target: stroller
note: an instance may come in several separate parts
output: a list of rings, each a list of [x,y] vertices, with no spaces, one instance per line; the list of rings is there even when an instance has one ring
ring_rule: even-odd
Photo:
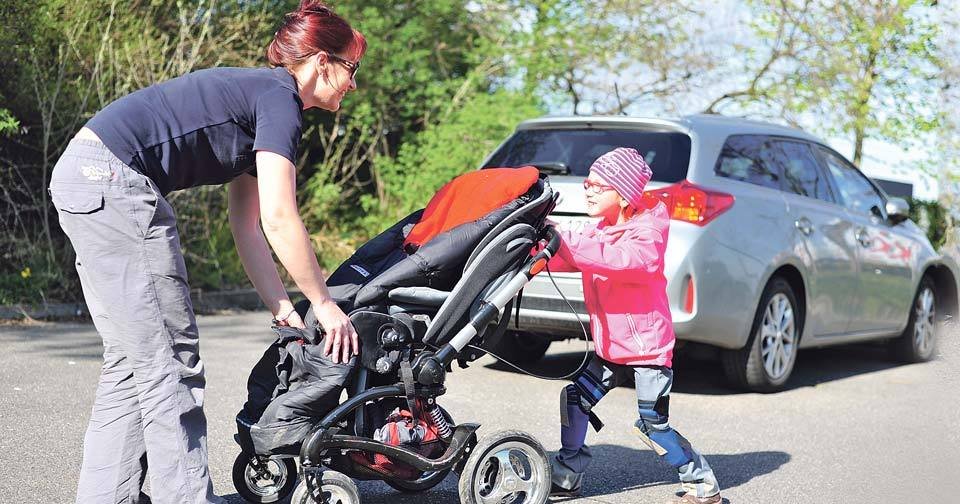
[[[237,417],[239,453],[233,468],[233,483],[242,497],[253,503],[278,502],[292,493],[292,504],[361,502],[354,480],[381,480],[403,492],[423,492],[440,483],[452,470],[460,474],[459,493],[462,503],[497,502],[545,503],[551,486],[550,464],[538,440],[521,431],[502,431],[478,440],[479,423],[456,423],[436,400],[446,392],[444,381],[455,360],[462,368],[483,354],[484,343],[498,337],[507,327],[514,298],[559,249],[559,236],[545,221],[557,200],[546,178],[534,167],[485,169],[459,176],[443,187],[423,210],[415,212],[359,248],[328,280],[332,296],[350,317],[360,339],[360,352],[345,364],[335,364],[322,355],[323,336],[306,301],[296,305],[309,330],[274,326],[277,338],[250,373],[247,402]],[[347,390],[347,400],[340,404],[341,391]]]

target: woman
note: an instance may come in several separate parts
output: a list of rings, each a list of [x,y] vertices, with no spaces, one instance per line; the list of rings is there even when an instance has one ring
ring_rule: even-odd
[[[312,107],[336,112],[345,94],[356,88],[355,77],[367,45],[363,36],[317,0],[304,0],[296,11],[287,14],[266,53],[273,68],[216,68],[199,71],[134,92],[106,106],[85,125],[70,143],[54,169],[49,189],[63,228],[77,254],[76,266],[87,304],[104,345],[104,362],[86,438],[77,494],[77,503],[148,502],[141,490],[148,464],[153,503],[216,503],[207,466],[206,423],[203,411],[204,367],[199,355],[198,336],[173,210],[164,197],[168,192],[206,184],[228,184],[229,220],[243,268],[278,323],[302,327],[273,262],[268,242],[303,294],[310,300],[328,341],[333,360],[346,359],[358,349],[357,336],[348,318],[331,299],[295,201],[295,161],[301,133],[301,111]]]

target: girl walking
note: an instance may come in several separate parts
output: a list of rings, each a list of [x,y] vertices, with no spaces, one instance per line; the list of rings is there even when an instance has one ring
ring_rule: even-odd
[[[619,148],[603,155],[594,162],[584,183],[588,215],[600,218],[577,232],[562,230],[563,245],[549,264],[553,271],[582,271],[583,289],[596,355],[561,393],[561,449],[552,460],[553,474],[552,495],[567,496],[579,494],[585,472],[591,460],[590,450],[585,444],[588,423],[597,420],[590,410],[631,371],[634,375],[639,415],[634,427],[641,440],[677,471],[684,494],[673,502],[677,504],[716,504],[721,502],[717,480],[707,461],[669,423],[669,401],[673,378],[672,356],[675,340],[663,272],[663,257],[668,238],[669,216],[664,203],[643,197],[643,189],[652,176],[651,169],[635,149]]]

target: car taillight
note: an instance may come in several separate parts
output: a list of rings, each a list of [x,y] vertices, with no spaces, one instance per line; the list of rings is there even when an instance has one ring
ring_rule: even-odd
[[[680,183],[644,192],[644,197],[657,199],[664,202],[672,219],[703,226],[734,205],[734,199],[732,195],[711,190],[698,186],[687,181],[682,181]]]

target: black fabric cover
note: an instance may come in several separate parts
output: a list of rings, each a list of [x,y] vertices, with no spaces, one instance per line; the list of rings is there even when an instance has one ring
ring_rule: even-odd
[[[448,342],[469,320],[470,312],[480,294],[487,288],[491,281],[510,271],[518,271],[523,262],[529,257],[530,251],[536,243],[536,230],[531,226],[522,226],[512,229],[509,235],[505,233],[492,241],[490,253],[478,259],[475,264],[470,265],[470,270],[460,283],[452,298],[447,301],[449,306],[441,310],[433,321],[423,341],[428,344],[438,347]]]
[[[241,445],[245,451],[266,455],[298,452],[300,443],[314,423],[338,405],[341,393],[354,371],[357,359],[353,357],[346,363],[335,363],[328,357],[323,355],[323,338],[315,344],[307,343],[308,331],[287,327],[274,327],[278,337],[267,349],[250,374],[248,381],[248,400],[237,417]]]

